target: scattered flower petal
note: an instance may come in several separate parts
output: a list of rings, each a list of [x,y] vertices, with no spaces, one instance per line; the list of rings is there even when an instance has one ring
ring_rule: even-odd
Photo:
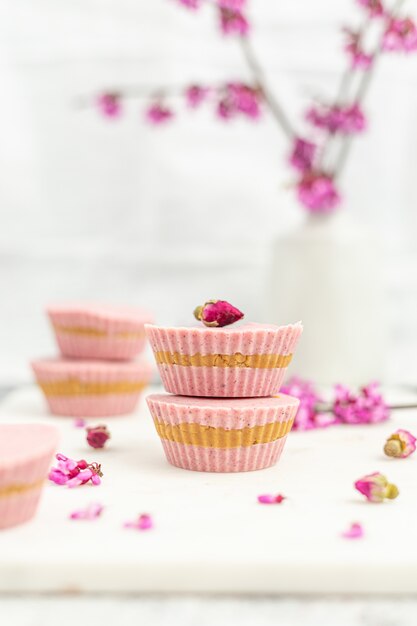
[[[280,504],[287,498],[281,494],[274,495],[268,494],[263,494],[258,496],[258,502],[262,504]]]
[[[314,213],[331,213],[340,204],[341,198],[337,189],[331,176],[322,172],[307,172],[297,184],[297,195],[299,200],[302,205]]]
[[[361,478],[354,483],[355,488],[366,497],[368,501],[377,503],[382,502],[386,499],[395,499],[399,494],[398,488],[393,484],[389,483],[386,477],[379,472],[375,472]]]
[[[141,514],[138,519],[132,522],[125,522],[124,527],[128,529],[133,529],[143,531],[149,530],[154,528],[154,523],[151,515],[147,514]]]
[[[234,323],[243,318],[244,314],[239,310],[226,301],[218,300],[212,300],[206,302],[204,305],[196,307],[194,311],[194,315],[197,320],[202,321],[204,325],[212,327],[223,327]]]
[[[105,425],[100,425],[95,427],[90,427],[86,428],[87,434],[86,438],[89,445],[94,448],[103,448],[110,437],[110,433]]]
[[[318,415],[317,410],[317,406],[323,403],[323,399],[316,389],[311,381],[306,380],[296,377],[292,377],[287,383],[282,386],[281,392],[296,397],[301,401],[294,422],[293,429],[298,430],[308,430],[316,428],[319,426],[317,422]],[[331,413],[329,418],[334,419]]]
[[[76,418],[73,422],[75,428],[85,428],[86,422],[86,420],[82,418]]]
[[[357,134],[365,130],[366,126],[366,118],[358,103],[355,103],[347,106],[334,105],[330,106],[321,105],[320,107],[314,106],[307,111],[306,117],[308,121],[318,128],[325,130],[332,134],[339,133],[345,135]]]
[[[120,94],[114,93],[103,93],[98,96],[96,102],[100,112],[105,116],[109,118],[114,118],[119,117],[122,111],[122,107]]]
[[[417,50],[417,27],[415,23],[412,19],[407,17],[408,18],[391,18],[389,22],[383,38],[383,50],[390,51],[411,52]]]
[[[312,170],[313,163],[317,148],[316,144],[296,136],[293,146],[289,161],[294,168],[303,173]]]
[[[200,8],[201,4],[201,0],[176,0],[185,7],[192,10],[196,10]]]
[[[104,508],[101,504],[97,503],[91,503],[84,509],[80,509],[72,512],[69,517],[74,520],[93,520],[99,518]]]
[[[359,539],[363,537],[364,535],[364,531],[362,525],[359,523],[355,522],[350,525],[349,529],[345,531],[342,533],[342,537],[346,538],[347,539]]]
[[[375,382],[361,388],[359,394],[355,394],[344,385],[335,385],[335,399],[333,409],[334,413],[340,422],[351,424],[363,424],[378,423],[389,419],[390,412],[385,402],[383,397],[379,391],[379,384]]]
[[[185,94],[186,102],[190,108],[197,108],[207,97],[210,91],[207,87],[203,87],[199,85],[191,85],[186,89]]]
[[[160,125],[165,123],[172,119],[174,115],[173,111],[161,102],[155,102],[150,105],[146,111],[146,116],[149,122],[154,125]]]
[[[100,485],[102,474],[101,469],[101,465],[95,462],[89,464],[84,460],[76,461],[67,457],[60,453],[55,455],[58,462],[56,467],[52,467],[48,476],[49,480],[59,485],[65,485],[71,488],[85,484],[90,481],[95,485]]]
[[[408,430],[399,429],[389,436],[385,444],[384,451],[387,456],[399,458],[406,458],[416,451],[416,438]]]
[[[217,105],[217,115],[224,120],[228,120],[239,115],[252,119],[258,119],[261,114],[262,93],[260,89],[244,83],[235,82],[226,84],[219,90],[220,98]]]

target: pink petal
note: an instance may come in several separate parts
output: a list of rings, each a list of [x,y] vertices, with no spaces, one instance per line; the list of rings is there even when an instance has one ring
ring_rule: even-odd
[[[342,537],[346,538],[347,539],[358,539],[363,537],[364,535],[364,531],[362,525],[359,523],[352,523],[348,530],[347,530],[342,533]]]
[[[270,494],[263,494],[258,496],[258,502],[262,504],[280,504],[285,500],[285,496],[281,494],[272,495]]]
[[[95,503],[91,503],[93,504],[88,505],[86,509],[76,510],[70,514],[70,519],[74,519],[93,520],[98,518],[101,514],[104,508],[101,504]]]

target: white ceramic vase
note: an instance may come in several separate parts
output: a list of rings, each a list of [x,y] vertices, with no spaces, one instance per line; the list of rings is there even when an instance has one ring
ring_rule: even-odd
[[[343,211],[327,216],[311,215],[294,231],[277,239],[273,244],[272,265],[268,286],[269,320],[279,324],[303,320],[304,331],[291,369],[293,373],[326,385],[339,382],[357,386],[383,377],[386,352],[384,304],[384,294],[381,265],[381,256],[378,241],[367,230],[356,224],[352,217]]]

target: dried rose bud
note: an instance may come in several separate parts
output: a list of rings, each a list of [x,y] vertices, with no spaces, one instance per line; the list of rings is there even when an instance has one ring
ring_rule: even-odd
[[[89,427],[85,430],[87,430],[87,436],[86,438],[89,445],[94,448],[103,448],[110,437],[110,434],[106,426],[100,425],[96,427]]]
[[[387,440],[384,447],[384,451],[387,456],[399,458],[405,458],[411,455],[416,449],[416,438],[407,430],[398,429],[397,431],[392,434]]]
[[[396,485],[389,483],[386,477],[378,472],[376,472],[369,475],[367,475],[358,480],[354,484],[355,488],[366,497],[368,501],[375,502],[383,502],[384,499],[394,499],[399,495],[399,491]]]
[[[244,314],[239,310],[226,301],[218,300],[209,300],[204,305],[196,307],[194,314],[197,320],[202,321],[204,325],[215,327],[223,327],[234,323],[243,318]]]

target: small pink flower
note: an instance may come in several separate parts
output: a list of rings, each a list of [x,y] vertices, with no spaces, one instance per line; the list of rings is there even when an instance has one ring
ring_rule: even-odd
[[[335,399],[333,409],[334,413],[340,422],[351,424],[361,424],[378,423],[388,419],[390,412],[380,392],[378,383],[374,382],[361,388],[359,394],[355,394],[346,387],[342,385],[335,385]]]
[[[301,204],[314,213],[331,213],[340,203],[341,198],[337,189],[331,176],[321,172],[307,172],[297,184],[297,192],[298,198]]]
[[[85,428],[86,422],[83,418],[76,418],[75,420],[74,418],[73,424],[75,428]]]
[[[242,83],[237,82],[233,83],[228,83],[220,90],[220,98],[217,107],[217,115],[224,120],[228,120],[240,114],[251,119],[258,119],[261,114],[261,109],[262,93],[258,88]]]
[[[195,10],[201,7],[201,0],[176,0],[185,7],[192,10]]]
[[[217,0],[217,3],[219,7],[226,9],[232,10],[239,11],[243,10],[246,4],[246,0]]]
[[[207,97],[210,91],[207,87],[203,87],[199,85],[191,85],[186,89],[185,94],[186,102],[190,108],[197,108]]]
[[[155,102],[150,105],[146,111],[146,116],[148,120],[151,124],[158,125],[164,124],[170,120],[174,117],[173,111],[161,102]]]
[[[84,509],[80,509],[72,512],[69,517],[74,520],[93,520],[99,518],[104,508],[101,504],[95,503],[91,503]]]
[[[149,530],[154,528],[154,523],[151,515],[147,514],[141,514],[137,520],[130,522],[126,522],[124,525],[125,528],[138,530],[143,531]]]
[[[103,93],[98,96],[96,102],[99,109],[101,113],[105,116],[109,118],[114,118],[119,117],[122,111],[121,99],[119,94],[115,93]]]
[[[220,28],[225,35],[234,35],[245,36],[248,34],[250,26],[248,21],[241,11],[228,8],[219,7],[220,21]]]
[[[359,539],[363,537],[364,535],[364,531],[362,525],[359,523],[355,522],[350,525],[349,529],[345,531],[342,533],[342,537],[346,538],[347,539]]]
[[[274,495],[268,494],[262,494],[264,495],[259,495],[257,498],[259,503],[264,504],[280,504],[287,498],[281,494]]]
[[[392,51],[409,52],[417,50],[417,27],[414,21],[410,18],[391,18],[389,22],[383,38],[383,49],[386,51]]]
[[[318,128],[323,129],[332,134],[339,133],[346,135],[354,134],[362,132],[366,126],[366,120],[363,112],[358,103],[342,107],[337,105],[329,106],[311,107],[307,112],[306,117],[308,121]]]
[[[86,438],[89,445],[94,448],[103,448],[110,437],[110,433],[105,425],[100,425],[95,427],[90,427],[86,428],[87,434]]]
[[[280,388],[282,393],[293,396],[299,399],[300,403],[295,419],[293,427],[296,430],[309,430],[319,427],[318,420],[317,405],[322,404],[324,400],[317,391],[311,381],[305,380],[297,377],[293,377]],[[333,419],[333,415],[329,417]]]
[[[376,472],[365,476],[355,482],[354,485],[357,490],[366,497],[368,501],[378,503],[382,502],[386,499],[395,499],[399,494],[398,488],[393,484],[389,483],[386,477],[378,472]]]
[[[344,30],[346,34],[347,38],[345,46],[345,50],[351,58],[351,68],[358,69],[367,70],[371,67],[374,58],[372,54],[366,53],[361,46],[361,39],[360,34],[349,29],[345,28]]]
[[[415,452],[417,439],[408,430],[399,429],[389,436],[385,444],[384,451],[387,456],[399,458],[406,458]]]
[[[384,15],[385,11],[381,0],[357,0],[360,5],[366,9],[369,13],[370,17],[374,18],[375,17],[380,17]]]
[[[317,148],[316,144],[298,137],[296,137],[293,143],[293,147],[289,161],[294,168],[302,172],[310,171],[312,169],[313,163]]]
[[[203,322],[204,326],[223,327],[232,324],[243,318],[244,314],[235,307],[226,301],[218,300],[213,300],[211,301],[207,301],[204,305],[196,307],[194,314],[195,318]]]
[[[95,462],[89,464],[84,460],[76,461],[67,457],[59,452],[55,457],[58,460],[57,467],[52,467],[48,476],[49,480],[59,485],[66,485],[69,487],[75,487],[85,484],[90,481],[95,485],[100,485],[102,474],[101,469],[101,465]]]

